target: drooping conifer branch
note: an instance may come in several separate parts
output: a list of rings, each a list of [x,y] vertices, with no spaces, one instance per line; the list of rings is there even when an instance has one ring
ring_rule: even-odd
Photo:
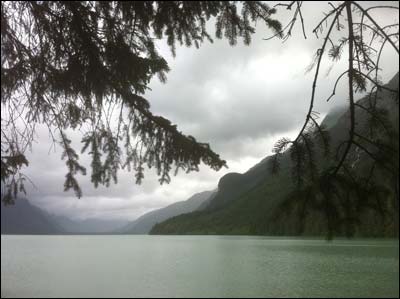
[[[94,185],[109,185],[111,180],[116,182],[118,169],[131,164],[137,183],[144,177],[144,166],[155,167],[161,182],[169,182],[171,169],[183,169],[187,172],[197,170],[201,162],[216,171],[227,164],[205,143],[200,143],[193,137],[185,135],[166,119],[151,112],[149,101],[143,97],[152,78],[156,75],[164,83],[169,67],[165,59],[158,53],[154,43],[155,38],[165,38],[173,54],[178,44],[199,47],[205,40],[212,41],[211,35],[207,32],[206,25],[212,18],[216,18],[216,38],[226,38],[232,46],[241,38],[247,46],[255,29],[254,24],[258,21],[262,22],[276,34],[282,29],[280,23],[272,17],[276,10],[259,1],[244,1],[239,4],[234,1],[208,2],[164,1],[144,1],[140,2],[106,1],[67,2],[59,1],[3,1],[1,5],[2,75],[2,107],[8,107],[7,115],[2,116],[2,182],[6,185],[11,173],[17,173],[24,164],[12,165],[3,156],[11,151],[16,155],[24,155],[24,149],[31,145],[35,129],[31,124],[42,123],[49,126],[49,133],[55,126],[61,133],[63,146],[67,159],[68,175],[74,172],[71,162],[76,158],[65,131],[79,129],[84,132],[83,149],[90,149],[92,172],[91,178]],[[18,126],[22,126],[25,137],[23,144],[13,135],[19,131]],[[15,119],[16,115],[28,125],[6,121]],[[70,178],[65,189],[72,187]],[[57,143],[59,138],[55,137],[52,142]],[[120,140],[126,141],[122,147]]]
[[[365,9],[353,1],[345,1],[327,13],[313,31],[317,37],[323,32],[328,19],[335,15],[335,20],[329,26],[321,47],[318,51],[309,69],[316,67],[310,104],[306,119],[296,138],[292,141],[286,138],[279,140],[273,150],[272,170],[279,170],[279,160],[286,155],[287,148],[293,164],[292,174],[297,183],[295,189],[283,202],[280,208],[305,205],[311,210],[322,213],[327,221],[327,239],[331,238],[343,229],[349,237],[354,233],[364,209],[375,209],[383,217],[387,217],[389,213],[382,213],[382,203],[386,201],[388,196],[392,196],[387,183],[382,177],[377,177],[378,171],[398,181],[398,145],[393,146],[392,141],[399,138],[389,119],[389,113],[378,105],[378,95],[394,96],[397,104],[399,96],[398,89],[384,85],[378,80],[378,74],[381,70],[380,63],[383,48],[389,42],[398,55],[398,49],[395,43],[396,37],[398,43],[398,32],[393,32],[399,26],[395,24],[379,26],[376,20],[372,21],[368,11],[375,8]],[[348,76],[349,94],[349,111],[341,117],[348,127],[348,132],[342,140],[337,138],[330,146],[335,154],[325,153],[322,162],[320,149],[314,153],[319,164],[316,170],[312,159],[313,151],[313,144],[318,136],[323,136],[329,133],[320,127],[313,115],[316,85],[323,55],[328,44],[330,48],[328,55],[333,62],[340,61],[344,47],[348,47],[348,59],[347,68],[336,79],[332,92],[327,101],[331,100],[335,95],[339,81],[346,75]],[[334,24],[337,31],[348,27],[347,36],[339,37],[336,45],[333,36]],[[366,91],[370,85],[371,89],[365,100],[355,103],[355,94]],[[343,24],[337,11],[346,8],[347,22]],[[353,7],[361,12],[361,22],[355,22],[353,18],[355,14]],[[305,148],[303,158],[299,159],[299,143]],[[313,129],[315,138],[309,139],[305,138]],[[367,33],[372,37],[368,44],[365,40]],[[303,179],[298,179],[299,169],[302,170]],[[381,6],[376,8],[389,9],[399,8]],[[362,118],[363,127],[356,123]],[[357,171],[366,172],[361,175],[356,175]],[[312,195],[305,190],[315,190]],[[398,202],[392,206],[397,209],[398,214]],[[398,192],[394,192],[394,197],[398,199]],[[304,213],[299,213],[298,217],[304,217]],[[366,19],[372,23],[367,25]]]

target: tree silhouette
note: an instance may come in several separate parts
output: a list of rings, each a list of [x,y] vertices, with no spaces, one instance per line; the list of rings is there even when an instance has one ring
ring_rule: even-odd
[[[271,169],[275,174],[280,168],[280,159],[285,151],[289,150],[292,163],[292,171],[296,187],[280,207],[279,213],[295,209],[303,225],[308,212],[313,210],[323,214],[326,221],[328,239],[332,238],[334,234],[343,231],[349,236],[353,235],[365,208],[371,208],[378,212],[384,220],[398,212],[398,186],[399,174],[398,127],[393,125],[397,120],[390,119],[390,113],[378,101],[385,97],[397,103],[397,112],[399,95],[398,86],[384,86],[380,80],[380,60],[384,48],[389,46],[398,54],[399,41],[398,22],[382,26],[369,13],[374,10],[399,10],[394,6],[373,6],[366,8],[354,1],[344,1],[335,6],[329,2],[331,9],[312,31],[317,37],[323,36],[322,46],[316,52],[315,59],[309,70],[315,69],[309,109],[303,126],[295,139],[282,138],[275,144],[273,161]],[[348,117],[348,135],[338,144],[330,145],[330,137],[325,127],[318,124],[317,120],[319,113],[314,110],[316,98],[316,88],[320,73],[322,59],[326,56],[335,63],[339,60],[347,46],[348,67],[338,76],[331,95],[327,101],[333,98],[339,81],[347,75],[348,81],[349,112]],[[304,35],[304,21],[301,13],[302,1],[293,1],[288,4],[278,4],[289,9],[296,7],[293,17],[280,33],[285,39],[289,38],[299,15]],[[368,101],[356,102],[354,98],[356,92],[367,92],[368,88]],[[335,40],[334,30],[341,31],[347,28],[347,34],[342,34]],[[357,126],[357,120],[367,119],[364,126]],[[390,203],[391,208],[387,208],[388,198],[394,199]],[[361,156],[364,163],[357,163]]]
[[[100,184],[108,186],[111,181],[117,182],[117,173],[120,168],[134,169],[137,184],[142,181],[144,167],[155,167],[160,178],[160,183],[169,182],[171,168],[182,169],[188,172],[197,170],[201,161],[216,171],[227,164],[205,143],[200,143],[193,137],[184,135],[169,120],[151,113],[149,102],[143,96],[150,80],[156,74],[163,83],[169,70],[167,62],[155,49],[154,39],[166,38],[173,55],[177,44],[199,47],[204,40],[213,41],[205,27],[212,17],[216,20],[216,38],[227,38],[231,45],[235,45],[239,37],[248,45],[255,30],[251,24],[260,20],[279,35],[280,23],[272,18],[276,10],[259,1],[242,1],[240,13],[236,1],[138,1],[130,2],[108,1],[4,1],[1,5],[1,102],[2,106],[1,127],[1,173],[3,201],[10,203],[19,191],[25,191],[23,184],[26,178],[21,171],[21,167],[29,165],[24,153],[32,144],[37,124],[46,124],[54,141],[63,147],[62,159],[66,160],[67,171],[64,190],[73,189],[79,198],[82,192],[75,177],[77,173],[85,174],[86,170],[79,162],[79,156],[67,135],[67,129],[85,129],[82,152],[88,151],[91,158],[91,180],[96,187]]]

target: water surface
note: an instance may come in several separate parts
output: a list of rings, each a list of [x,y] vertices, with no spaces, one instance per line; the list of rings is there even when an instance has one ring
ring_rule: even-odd
[[[1,236],[1,297],[8,297],[399,297],[399,242],[378,240],[338,240],[334,241],[253,237],[205,236]]]

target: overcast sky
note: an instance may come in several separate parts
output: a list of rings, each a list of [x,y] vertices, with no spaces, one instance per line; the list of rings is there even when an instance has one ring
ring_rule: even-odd
[[[35,204],[52,213],[66,215],[73,218],[100,218],[133,220],[144,213],[188,198],[195,193],[216,188],[219,179],[228,172],[244,172],[272,152],[272,146],[282,136],[294,137],[304,121],[310,97],[313,72],[306,74],[305,70],[322,41],[310,33],[325,11],[330,11],[327,2],[306,2],[303,9],[307,39],[303,37],[298,23],[291,38],[284,43],[277,39],[266,41],[262,39],[272,34],[265,26],[259,25],[250,46],[244,46],[241,40],[235,47],[230,47],[227,40],[214,40],[213,44],[206,42],[200,49],[178,47],[174,59],[163,40],[158,43],[159,49],[171,67],[166,84],[161,84],[156,77],[150,84],[151,90],[146,95],[155,114],[162,115],[174,122],[183,133],[195,136],[198,141],[210,143],[211,147],[227,161],[229,168],[215,172],[202,165],[200,171],[187,174],[182,173],[173,178],[170,184],[160,186],[153,170],[145,172],[145,179],[141,185],[135,185],[134,173],[119,172],[119,184],[95,189],[90,182],[90,174],[79,178],[84,197],[77,199],[73,192],[63,192],[63,185],[66,172],[65,162],[60,159],[61,149],[49,150],[51,143],[44,128],[39,129],[37,141],[28,156],[30,165],[26,172],[37,188],[28,187],[28,198]],[[325,100],[330,93],[337,74],[342,71],[346,60],[345,55],[341,62],[335,65],[330,74],[326,76],[330,63],[324,63],[321,78],[317,86],[317,104],[315,109],[321,113],[321,119],[333,106],[346,104],[346,84],[341,84],[335,98],[327,104]],[[398,69],[398,56],[389,50],[384,53],[383,66],[385,70],[383,81],[390,79]],[[379,18],[398,23],[398,13],[379,12]],[[282,9],[279,18],[284,21],[290,14]],[[90,162],[83,159],[89,171]],[[214,33],[212,26],[210,32]]]

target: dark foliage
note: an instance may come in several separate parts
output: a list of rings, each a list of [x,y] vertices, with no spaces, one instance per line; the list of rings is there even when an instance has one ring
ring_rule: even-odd
[[[1,5],[1,103],[2,107],[1,124],[1,173],[3,201],[11,202],[24,178],[20,170],[27,162],[24,151],[31,146],[34,137],[36,124],[46,124],[54,141],[61,144],[68,171],[66,176],[65,190],[73,189],[79,198],[82,193],[76,178],[77,173],[85,174],[86,170],[78,161],[79,156],[67,136],[67,129],[79,129],[85,132],[82,152],[88,149],[92,159],[91,180],[95,186],[102,184],[108,186],[111,181],[117,182],[117,173],[120,168],[126,167],[135,171],[136,182],[140,183],[144,176],[144,167],[155,167],[162,183],[170,181],[170,169],[189,171],[197,170],[201,161],[216,171],[227,164],[205,143],[201,143],[191,136],[185,136],[167,119],[152,114],[149,103],[143,96],[151,79],[156,75],[164,83],[169,69],[167,62],[157,51],[154,43],[155,39],[165,38],[174,55],[177,44],[198,47],[205,40],[213,41],[206,29],[207,22],[212,18],[216,19],[216,38],[226,38],[232,46],[240,38],[249,45],[254,28],[252,24],[260,20],[280,36],[281,25],[270,16],[276,12],[264,3],[257,1],[143,1],[3,1]]]
[[[392,207],[398,211],[398,186],[392,183],[399,181],[398,142],[398,130],[393,126],[386,108],[378,105],[378,95],[385,91],[386,100],[398,102],[399,93],[398,86],[383,86],[379,80],[380,68],[380,58],[385,45],[389,46],[399,55],[398,43],[399,39],[398,23],[382,26],[368,13],[376,9],[399,10],[396,6],[373,6],[366,9],[354,1],[345,1],[335,6],[331,4],[332,9],[325,16],[313,31],[317,37],[324,35],[322,46],[317,51],[313,62],[307,71],[315,69],[315,73],[309,110],[304,125],[294,140],[283,138],[275,144],[272,170],[274,174],[279,169],[280,159],[289,145],[290,156],[292,161],[292,176],[297,186],[280,207],[280,212],[292,207],[297,207],[299,219],[303,223],[309,211],[314,209],[322,213],[326,219],[327,237],[332,238],[345,225],[346,235],[352,236],[365,208],[374,208],[384,219],[389,213],[385,213],[382,207],[393,199]],[[338,144],[329,145],[330,137],[326,129],[317,123],[318,113],[313,110],[316,97],[316,87],[322,59],[326,55],[334,63],[340,60],[345,49],[348,51],[348,67],[337,79],[331,96],[328,101],[334,96],[338,82],[347,74],[349,94],[348,135]],[[369,100],[356,103],[354,97],[356,93],[361,93],[369,91]],[[288,8],[297,3],[297,8],[293,17],[291,27],[295,23],[298,12],[301,8],[301,1],[292,1]],[[346,28],[348,33],[335,41],[334,30],[340,31]],[[319,151],[314,150],[316,141],[319,141]],[[361,159],[366,161],[360,169],[358,165]],[[356,113],[356,109],[361,109],[364,113]],[[357,126],[361,121],[365,126]]]

